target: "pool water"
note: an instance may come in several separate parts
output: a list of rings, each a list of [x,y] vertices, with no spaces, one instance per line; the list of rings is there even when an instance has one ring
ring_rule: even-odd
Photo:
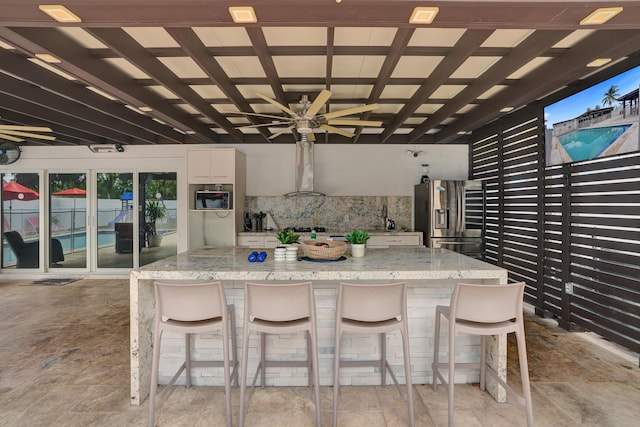
[[[558,139],[573,161],[589,160],[599,156],[628,129],[632,125],[620,125],[613,126],[585,129],[576,130],[558,137]]]

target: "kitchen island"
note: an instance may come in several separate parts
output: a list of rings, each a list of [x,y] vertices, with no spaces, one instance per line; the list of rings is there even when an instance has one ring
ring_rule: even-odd
[[[312,281],[317,304],[320,381],[322,386],[331,385],[333,380],[333,334],[337,286],[341,281],[375,283],[408,282],[408,308],[412,380],[415,385],[432,382],[433,336],[436,304],[448,304],[454,285],[458,282],[494,284],[507,282],[507,270],[447,250],[426,248],[368,249],[365,258],[352,258],[347,252],[345,260],[332,262],[288,261],[273,261],[273,249],[267,249],[267,260],[262,263],[249,263],[246,257],[253,251],[248,248],[226,247],[193,250],[130,271],[131,385],[131,404],[138,405],[149,395],[154,307],[153,280],[200,279],[222,281],[229,304],[235,304],[238,342],[241,342],[245,281],[281,283],[292,281]],[[161,382],[166,381],[183,361],[184,340],[181,336],[166,334],[163,338],[163,354],[160,367]],[[293,360],[305,358],[295,350],[306,348],[303,335],[269,336],[266,348],[282,349],[278,354],[271,353],[269,357]],[[307,384],[306,368],[274,369],[267,371],[267,385],[297,386]],[[343,338],[343,359],[353,354],[360,358],[369,354],[374,358],[379,349],[378,341],[373,337],[353,339]],[[341,372],[341,383],[347,385],[378,385],[381,377],[372,369],[348,368]],[[499,374],[506,378],[506,338],[502,336],[491,339],[488,349],[490,363]],[[400,381],[404,379],[402,364],[401,340],[399,335],[387,334],[388,359]],[[220,358],[218,336],[201,336],[195,341],[194,358]],[[480,346],[477,337],[460,336],[456,358],[467,361],[479,357]],[[222,375],[212,375],[210,368],[202,371],[194,369],[193,385],[221,385]],[[259,338],[253,334],[250,346],[249,375],[253,373],[258,361]],[[456,372],[456,382],[478,382],[478,372]],[[495,384],[489,384],[488,390],[499,402],[505,399],[504,390]]]

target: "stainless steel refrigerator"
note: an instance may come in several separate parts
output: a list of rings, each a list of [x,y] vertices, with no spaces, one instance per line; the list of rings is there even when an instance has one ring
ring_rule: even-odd
[[[414,199],[414,213],[415,229],[424,233],[424,243],[427,247],[436,248],[444,248],[476,258],[483,259],[484,255],[485,192],[481,181],[439,180],[435,179],[415,186]]]

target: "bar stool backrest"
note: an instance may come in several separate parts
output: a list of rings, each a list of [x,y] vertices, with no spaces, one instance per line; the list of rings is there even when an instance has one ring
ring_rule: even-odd
[[[221,317],[227,305],[225,295],[220,282],[205,282],[191,283],[183,281],[179,283],[168,283],[155,281],[157,311],[160,316],[173,320],[186,322],[210,319]]]
[[[342,283],[339,295],[341,298],[338,302],[342,318],[347,319],[366,322],[380,322],[392,319],[403,320],[405,314],[404,310],[406,298],[406,287],[405,283],[386,284],[383,286],[377,286],[374,284],[362,284]]]
[[[522,322],[523,310],[524,281],[519,283],[496,285],[468,284],[460,283],[456,285],[451,300],[450,308],[452,319],[483,323],[495,323],[514,320]]]
[[[257,319],[274,322],[284,322],[308,318],[310,318],[315,311],[315,306],[313,296],[313,291],[310,283],[281,284],[272,284],[246,283],[245,304],[245,309],[250,316],[250,320]]]

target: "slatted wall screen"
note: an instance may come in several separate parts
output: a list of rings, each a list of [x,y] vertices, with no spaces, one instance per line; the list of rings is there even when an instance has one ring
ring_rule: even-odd
[[[587,329],[636,352],[640,352],[640,153],[636,153],[571,164],[543,167],[544,146],[542,117],[532,117],[524,110],[517,122],[493,124],[474,134],[475,139],[470,146],[470,178],[485,181],[487,193],[485,208],[486,261],[508,269],[510,281],[523,280],[528,284],[525,299],[535,307],[538,314],[556,317],[562,326],[569,329]]]

